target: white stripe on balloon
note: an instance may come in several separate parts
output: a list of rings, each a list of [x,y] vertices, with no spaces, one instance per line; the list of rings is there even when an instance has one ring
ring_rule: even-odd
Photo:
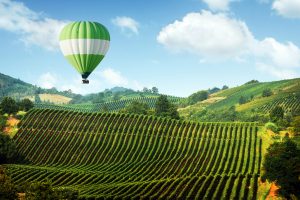
[[[60,47],[64,56],[78,54],[87,54],[100,55],[104,55],[107,53],[109,46],[110,42],[108,40],[94,39],[71,39],[67,40],[64,40],[60,41]]]

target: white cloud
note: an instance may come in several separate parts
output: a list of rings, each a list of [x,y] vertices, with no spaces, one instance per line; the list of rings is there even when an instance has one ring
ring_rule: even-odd
[[[0,29],[2,29],[13,32],[19,35],[21,40],[27,45],[36,45],[48,50],[55,50],[59,48],[58,37],[59,33],[62,28],[67,22],[41,16],[42,14],[33,11],[26,7],[23,3],[19,2],[15,2],[10,0],[0,0]]]
[[[58,80],[57,75],[56,75],[52,73],[48,72],[43,74],[38,78],[38,85],[43,88],[49,89],[56,86],[58,82]]]
[[[218,10],[225,11],[229,10],[229,5],[232,0],[201,0],[206,3],[211,10],[216,11]]]
[[[162,44],[169,49],[176,52],[184,51],[194,53],[206,57],[220,58],[221,57],[232,57],[244,53],[244,50],[248,49],[250,44],[252,44],[253,37],[244,22],[234,19],[229,18],[227,15],[222,13],[214,14],[209,11],[202,11],[199,13],[189,13],[180,21],[177,20],[173,23],[168,25],[162,29],[157,37],[158,42]]]
[[[291,42],[282,43],[271,37],[260,40],[256,39],[250,31],[244,22],[230,17],[226,14],[222,13],[214,14],[208,11],[203,11],[199,13],[189,13],[180,21],[176,20],[175,22],[163,27],[157,37],[157,41],[173,52],[186,52],[198,55],[200,59],[209,62],[215,62],[221,60],[218,58],[233,60],[240,63],[243,62],[249,62],[253,60],[258,70],[273,76],[284,78],[291,77],[295,77],[297,74],[295,70],[300,68],[300,48]]]
[[[276,11],[278,14],[284,17],[291,18],[300,18],[300,0],[275,0],[272,5],[272,9]]]
[[[139,23],[135,20],[134,19],[129,17],[124,16],[122,17],[117,17],[113,19],[112,18],[112,23],[117,26],[121,28],[122,31],[124,31],[128,30],[136,34],[140,33],[139,32],[138,27],[139,29]]]
[[[256,56],[257,57],[278,67],[285,68],[295,68],[300,66],[300,49],[296,45],[291,42],[283,43],[281,43],[277,41],[273,38],[266,38],[263,40],[258,42],[254,51],[254,52]]]
[[[122,76],[120,72],[116,71],[115,70],[111,68],[106,68],[108,69],[104,69],[101,73],[101,77],[102,77],[109,83],[116,86],[127,86],[128,84],[128,80],[124,77]]]
[[[286,69],[270,65],[263,63],[258,63],[260,62],[256,63],[256,68],[260,71],[264,73],[269,74],[275,77],[282,79],[289,79],[298,77],[298,74],[294,71],[290,69]]]

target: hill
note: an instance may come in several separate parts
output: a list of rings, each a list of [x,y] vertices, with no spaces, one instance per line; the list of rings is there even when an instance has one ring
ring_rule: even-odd
[[[199,115],[208,111],[213,112],[217,112],[221,110],[227,110],[234,106],[235,110],[241,113],[249,112],[262,113],[268,113],[275,105],[279,105],[283,107],[288,112],[300,112],[300,79],[291,79],[289,80],[285,80],[269,82],[250,82],[241,86],[236,87],[220,91],[216,93],[210,95],[208,99],[186,107],[179,109],[180,114],[187,119],[195,119]],[[269,90],[273,93],[269,96],[264,96],[262,95],[265,90]],[[241,104],[240,101],[241,97],[246,101]]]
[[[58,91],[56,88],[46,89],[39,87],[0,73],[0,99],[5,96],[9,96],[17,100],[27,98],[39,104],[44,104],[51,107],[51,104],[61,105],[70,104],[75,104],[75,105],[67,106],[68,108],[72,107],[76,108],[81,107],[85,108],[89,105],[88,107],[99,107],[99,104],[103,104],[107,102],[110,106],[109,102],[124,101],[135,99],[146,98],[157,98],[160,94],[157,92],[153,92],[149,89],[146,91],[137,91],[130,89],[122,87],[114,87],[110,89],[106,89],[101,92],[85,95],[75,94],[70,90],[62,91]],[[171,97],[169,98],[180,99],[177,97]],[[77,105],[78,104],[84,104],[82,105]]]
[[[160,118],[151,116],[109,113],[86,113],[43,109],[32,109],[21,122],[21,126],[14,139],[20,152],[30,161],[31,165],[6,165],[14,182],[19,185],[29,181],[41,181],[50,180],[56,188],[66,188],[79,191],[79,195],[83,199],[221,199],[256,199],[258,179],[260,172],[260,168],[262,140],[258,134],[258,128],[256,123],[198,123]]]

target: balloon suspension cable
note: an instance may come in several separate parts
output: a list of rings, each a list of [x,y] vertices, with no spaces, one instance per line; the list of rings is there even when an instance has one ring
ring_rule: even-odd
[[[85,84],[89,84],[89,80],[86,79],[82,79],[82,83]]]

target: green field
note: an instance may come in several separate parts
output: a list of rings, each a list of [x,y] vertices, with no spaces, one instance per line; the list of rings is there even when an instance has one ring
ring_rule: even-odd
[[[129,104],[134,101],[136,101],[144,103],[148,105],[150,109],[154,109],[156,101],[159,96],[151,96],[147,97],[143,97],[127,98],[116,101],[109,101],[104,103],[86,104],[55,104],[57,105],[51,104],[35,104],[35,108],[45,109],[66,110],[70,111],[87,112],[115,112],[119,111],[124,108]],[[182,98],[178,97],[168,96],[168,100],[172,103],[177,104],[175,103],[179,103]]]
[[[45,109],[32,109],[22,121],[20,129],[14,138],[20,152],[24,154],[31,164],[25,165],[7,165],[8,170],[14,182],[20,185],[26,182],[51,180],[55,188],[66,188],[78,190],[81,199],[212,199],[256,199],[257,187],[257,181],[260,174],[262,140],[257,134],[258,128],[256,123],[197,123],[150,116],[109,113],[87,113]]]

